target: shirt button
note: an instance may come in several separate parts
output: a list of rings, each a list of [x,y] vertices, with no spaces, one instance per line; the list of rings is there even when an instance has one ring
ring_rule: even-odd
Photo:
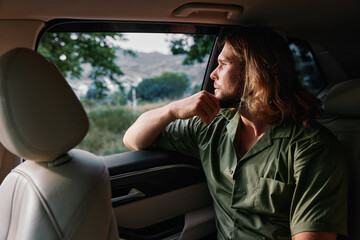
[[[229,169],[229,173],[232,175],[234,172],[232,169]]]

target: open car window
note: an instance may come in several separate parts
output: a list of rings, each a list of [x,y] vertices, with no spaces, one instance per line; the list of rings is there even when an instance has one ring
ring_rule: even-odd
[[[56,64],[83,105],[90,121],[90,128],[86,137],[77,147],[99,155],[108,155],[130,151],[123,144],[122,139],[125,132],[142,112],[165,105],[170,102],[193,94],[201,90],[209,55],[211,51],[215,36],[210,34],[161,33],[143,32],[103,32],[49,31],[42,36],[38,46],[38,51]],[[208,45],[204,48],[192,49],[188,46],[194,45],[194,41],[207,41]],[[202,50],[202,58],[196,58],[196,51]]]

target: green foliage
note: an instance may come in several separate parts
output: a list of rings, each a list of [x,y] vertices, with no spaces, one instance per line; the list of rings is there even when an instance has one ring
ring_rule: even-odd
[[[143,105],[138,107],[138,113],[134,115],[131,107],[123,106],[118,106],[96,100],[91,100],[84,97],[81,101],[89,118],[90,126],[88,133],[82,142],[77,147],[91,152],[97,155],[107,155],[130,151],[127,147],[125,147],[122,140],[125,132],[133,123],[138,117],[142,113],[152,109],[157,108],[169,103],[165,101],[160,103]]]
[[[105,98],[107,96],[108,88],[102,84],[103,83],[99,81],[95,81],[91,87],[88,90],[86,94],[86,98],[91,99],[97,99],[101,100]]]
[[[120,108],[113,106],[103,106],[105,107],[95,108],[88,112],[88,116],[93,125],[100,126],[102,130],[107,130],[120,133],[122,130],[126,129],[131,126],[130,125],[135,119],[132,113],[133,112],[126,111],[122,108]]]
[[[188,77],[185,73],[178,73],[164,72],[159,76],[152,78],[145,79],[141,82],[140,82],[136,89],[136,97],[146,101],[157,101],[165,99],[173,99],[181,97],[190,85]]]
[[[80,79],[83,69],[81,64],[89,63],[92,68],[89,77],[94,80],[98,98],[102,99],[106,96],[105,91],[107,89],[104,83],[104,78],[106,77],[120,86],[121,85],[117,78],[124,74],[115,63],[116,56],[115,51],[119,48],[114,46],[111,42],[114,41],[124,40],[123,35],[119,33],[82,33],[56,32],[54,33],[46,33],[41,40],[38,49],[39,52],[53,62],[57,66],[64,76],[74,79]],[[126,54],[135,55],[132,51],[124,50],[123,53]]]
[[[77,147],[94,153],[98,155],[106,155],[130,151],[123,145],[122,139],[125,132],[132,124],[138,116],[133,114],[131,110],[122,106],[115,106],[108,104],[101,104],[95,100],[83,99],[81,101],[87,113],[90,124],[89,132],[85,138]]]
[[[98,99],[97,95],[98,95],[97,91],[94,87],[90,87],[87,92],[85,98],[89,99],[89,100],[93,99],[92,100]]]
[[[195,85],[192,90],[192,94],[193,94],[197,93],[201,91],[201,85]]]
[[[203,63],[203,59],[211,52],[214,42],[214,36],[210,35],[196,35],[188,34],[183,36],[184,38],[172,40],[170,41],[171,45],[171,51],[173,55],[187,55],[183,61],[183,65],[193,65],[195,61],[200,62],[198,63]]]
[[[111,102],[111,104],[118,106],[122,105],[126,105],[127,101],[127,96],[124,91],[123,88],[122,90],[115,92],[110,96]]]

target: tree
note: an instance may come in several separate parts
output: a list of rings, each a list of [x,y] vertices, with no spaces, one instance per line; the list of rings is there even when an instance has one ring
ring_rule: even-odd
[[[81,64],[89,63],[92,67],[89,77],[94,80],[98,98],[105,98],[107,86],[104,83],[104,78],[106,77],[121,87],[121,83],[116,79],[120,76],[124,74],[115,62],[116,56],[115,51],[120,48],[113,45],[112,42],[121,40],[125,40],[122,34],[118,33],[82,33],[56,32],[45,34],[41,40],[38,50],[40,53],[55,63],[64,76],[74,79],[78,79],[81,77],[83,69]],[[129,54],[135,57],[135,53],[129,50],[123,50],[123,54]]]
[[[89,88],[86,94],[86,99],[90,99],[95,100],[98,98],[96,89],[94,87],[90,87],[92,88]]]
[[[142,99],[146,101],[155,101],[165,99],[175,99],[181,97],[190,85],[188,76],[184,73],[178,73],[164,72],[159,76],[152,78],[145,79],[141,82],[140,82],[136,89],[137,97]]]
[[[111,103],[114,105],[126,105],[127,101],[127,97],[125,93],[124,89],[122,89],[113,93],[112,94],[110,97],[111,99]]]
[[[210,35],[200,35],[186,34],[183,38],[172,40],[170,42],[171,51],[173,55],[183,55],[181,54],[187,55],[183,61],[183,65],[192,65],[196,61],[202,63],[205,57],[211,52],[214,42],[214,36]]]
[[[197,93],[201,91],[201,85],[198,84],[194,86],[192,90],[192,94],[193,94]]]

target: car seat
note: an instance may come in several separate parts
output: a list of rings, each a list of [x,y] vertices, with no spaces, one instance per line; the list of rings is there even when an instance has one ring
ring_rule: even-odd
[[[348,173],[349,177],[348,228],[348,239],[355,240],[359,239],[360,233],[360,181],[360,79],[356,79],[343,82],[335,86],[330,90],[325,98],[324,107],[327,114],[331,114],[331,118],[323,122],[323,123],[338,139],[342,144],[347,154]]]
[[[6,177],[0,187],[0,239],[25,239],[29,240],[72,239],[80,240],[118,239],[118,235],[111,205],[110,186],[108,171],[98,157],[88,152],[80,150],[71,150],[85,137],[89,125],[86,113],[75,95],[55,65],[33,50],[22,48],[17,48],[6,53],[0,57],[0,142],[12,153],[26,160],[14,169]]]

